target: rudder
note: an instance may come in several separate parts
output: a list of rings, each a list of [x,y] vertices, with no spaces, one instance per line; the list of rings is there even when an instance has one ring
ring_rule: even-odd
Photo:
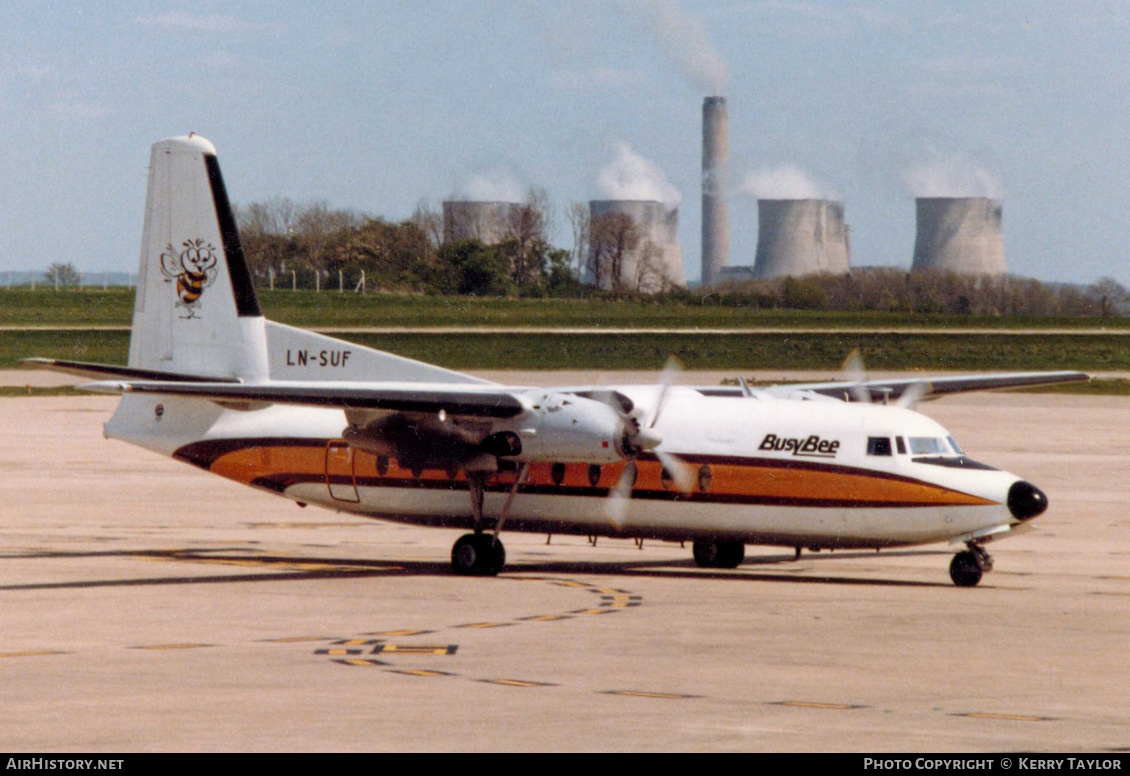
[[[132,367],[179,373],[260,380],[269,375],[265,327],[213,145],[197,135],[162,140],[152,146],[138,286],[128,364]]]

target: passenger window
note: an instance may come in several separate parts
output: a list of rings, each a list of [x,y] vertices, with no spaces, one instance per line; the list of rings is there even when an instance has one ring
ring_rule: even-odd
[[[903,437],[900,436],[895,438],[896,441],[897,451],[900,455],[905,455],[907,451],[905,441]]]
[[[892,456],[892,451],[891,440],[887,437],[868,437],[867,455],[876,456]]]

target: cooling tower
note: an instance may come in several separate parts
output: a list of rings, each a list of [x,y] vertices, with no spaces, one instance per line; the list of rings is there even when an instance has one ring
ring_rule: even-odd
[[[502,242],[510,232],[510,218],[512,210],[520,206],[515,203],[495,201],[460,201],[443,201],[443,239],[445,244],[471,239],[478,240],[487,245],[494,245]]]
[[[677,286],[686,286],[677,232],[678,209],[657,201],[643,200],[590,200],[590,249],[586,280],[606,290],[623,290],[655,293]]]
[[[844,274],[849,271],[848,233],[844,223],[843,202],[817,199],[762,199],[758,201],[759,221],[759,235],[754,270],[756,277],[766,279],[784,276],[799,276],[818,273]]]
[[[1000,201],[986,198],[970,197],[966,198],[916,198],[917,214],[917,231],[912,270],[947,271],[970,274],[1003,274],[1007,272],[1003,250],[1002,225],[1002,206]]]
[[[728,115],[725,97],[713,96],[704,99],[703,110],[702,200],[701,283],[708,286],[720,279],[721,269],[729,265],[728,194]]]

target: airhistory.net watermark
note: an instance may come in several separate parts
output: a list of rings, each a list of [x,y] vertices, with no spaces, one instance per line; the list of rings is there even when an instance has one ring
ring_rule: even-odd
[[[103,759],[49,758],[39,757],[23,758],[9,757],[6,761],[6,770],[121,770],[125,759]]]

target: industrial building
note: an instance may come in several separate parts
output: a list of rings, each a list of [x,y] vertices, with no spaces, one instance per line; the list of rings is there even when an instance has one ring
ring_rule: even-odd
[[[819,273],[846,274],[850,269],[850,244],[849,231],[845,224],[843,203],[824,199],[762,199],[758,201],[759,233],[753,274],[758,278],[767,279],[786,276],[800,276]]]
[[[998,200],[980,197],[932,197],[916,199],[917,229],[912,266],[912,270],[947,271],[968,274],[1001,275],[1007,272],[1003,248],[1002,225],[1002,203]]]
[[[592,200],[590,204],[590,242],[586,281],[606,290],[620,290],[656,293],[674,287],[686,286],[677,231],[678,209],[658,201],[646,200]]]
[[[443,240],[445,244],[471,239],[478,240],[487,245],[495,245],[504,241],[511,232],[511,214],[521,206],[517,203],[498,201],[478,201],[456,200],[442,202],[443,216]]]

